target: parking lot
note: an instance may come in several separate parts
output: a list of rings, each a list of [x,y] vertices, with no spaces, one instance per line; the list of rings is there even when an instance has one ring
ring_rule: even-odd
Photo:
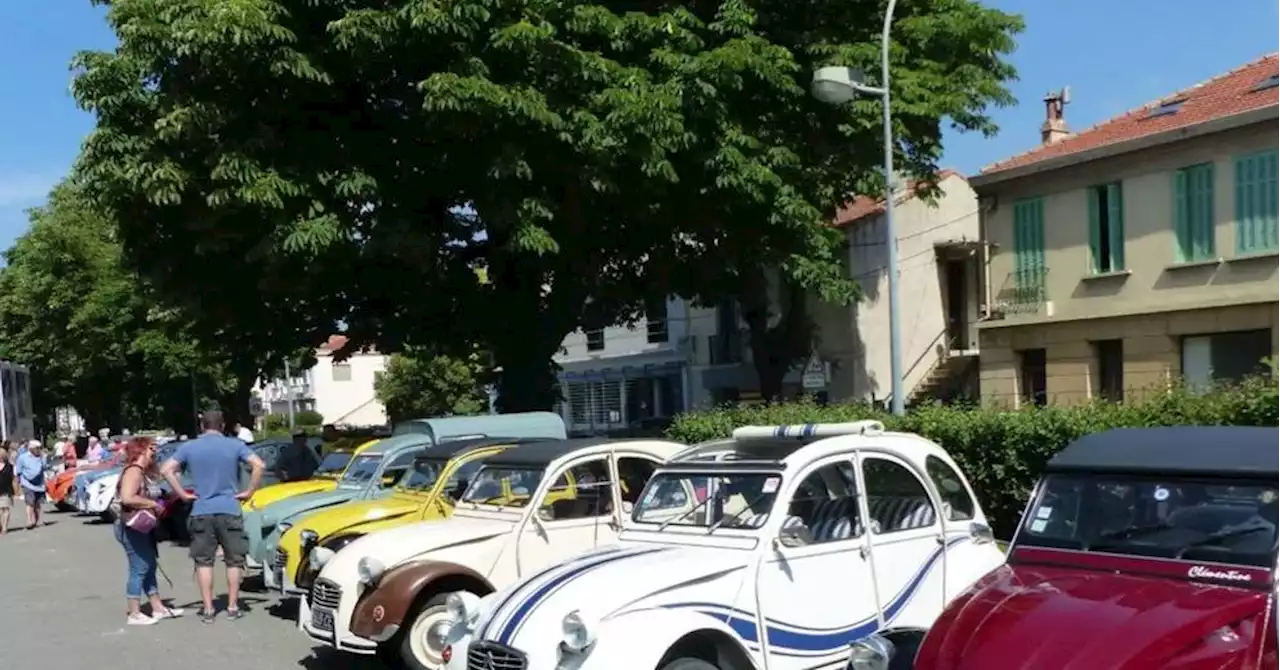
[[[198,597],[185,547],[161,544],[161,567],[174,582],[171,588],[161,576],[161,593],[176,606],[188,609],[186,617],[145,627],[125,626],[123,591],[126,560],[108,525],[70,514],[52,513],[45,516],[51,524],[34,531],[14,530],[0,539],[0,653],[9,660],[21,659],[47,667],[86,668],[104,662],[138,669],[225,670],[229,668],[289,668],[330,669],[372,667],[366,663],[317,650],[295,629],[292,607],[283,607],[275,595],[263,592],[256,577],[250,580],[242,599],[250,614],[235,623],[221,618],[211,625],[204,625],[193,615],[198,606]],[[215,583],[215,593],[226,591],[220,574]],[[21,508],[13,510],[16,523],[23,521]]]

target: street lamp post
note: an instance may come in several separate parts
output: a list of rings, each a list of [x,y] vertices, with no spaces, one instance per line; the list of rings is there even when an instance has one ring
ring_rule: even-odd
[[[896,0],[889,0],[883,22],[881,53],[881,78],[879,87],[865,85],[862,71],[847,67],[835,66],[820,68],[814,72],[812,91],[816,98],[827,103],[842,104],[851,100],[859,93],[880,96],[882,101],[883,127],[884,171],[886,181],[885,212],[890,331],[891,409],[896,416],[904,414],[904,402],[901,345],[898,263],[898,244],[894,216],[894,186],[893,135],[890,103],[890,35]]]

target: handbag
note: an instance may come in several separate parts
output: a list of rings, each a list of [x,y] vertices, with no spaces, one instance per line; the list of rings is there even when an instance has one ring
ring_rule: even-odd
[[[123,482],[123,473],[122,473],[115,496],[110,504],[110,509],[126,528],[142,533],[150,533],[155,529],[158,523],[158,517],[154,510],[146,509],[123,509],[120,499],[120,487]]]

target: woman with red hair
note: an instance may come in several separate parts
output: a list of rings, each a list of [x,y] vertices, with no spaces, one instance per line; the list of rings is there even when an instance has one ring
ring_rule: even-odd
[[[179,617],[184,611],[169,607],[159,598],[157,581],[158,561],[158,546],[153,532],[162,509],[158,488],[153,484],[157,476],[156,445],[148,438],[133,438],[124,447],[124,467],[119,480],[115,506],[116,517],[115,536],[125,550],[128,567],[126,586],[127,610],[127,625],[151,625],[162,619]],[[152,610],[149,616],[141,612],[141,602],[144,595],[149,599]]]

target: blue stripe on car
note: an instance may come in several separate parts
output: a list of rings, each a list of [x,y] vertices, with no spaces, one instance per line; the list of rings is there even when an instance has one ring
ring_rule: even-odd
[[[607,564],[632,557],[667,551],[671,547],[655,547],[621,555],[611,555],[604,559],[579,566],[562,574],[547,582],[520,605],[515,611],[502,630],[497,640],[500,644],[509,644],[525,620],[538,605],[564,584],[590,571]]]
[[[768,618],[762,619],[770,649],[770,655],[812,657],[846,652],[849,644],[872,634],[880,629],[879,615],[847,625],[834,628],[812,628]],[[688,602],[665,605],[670,609],[689,609],[722,621],[747,644],[759,644],[759,618],[753,613],[710,602]],[[969,538],[964,536],[949,539],[946,545],[937,549],[884,610],[884,618],[886,627],[900,614],[919,591],[929,573],[949,548]]]
[[[483,639],[498,620],[503,609],[515,602],[522,593],[535,585],[541,580],[556,572],[572,568],[585,562],[599,559],[605,556],[613,556],[623,549],[619,545],[590,552],[568,561],[554,564],[528,578],[506,595],[506,597],[494,607],[492,615],[479,633],[479,639]]]

